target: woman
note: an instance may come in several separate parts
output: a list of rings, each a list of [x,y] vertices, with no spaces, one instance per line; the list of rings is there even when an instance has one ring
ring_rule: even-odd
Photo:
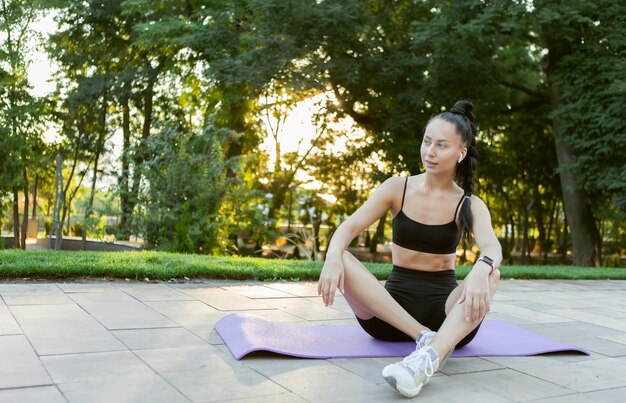
[[[342,292],[364,330],[374,337],[385,340],[416,340],[416,350],[401,361],[387,366],[381,371],[386,380],[404,396],[414,397],[442,365],[453,349],[469,343],[477,332],[480,322],[489,311],[490,302],[496,290],[500,275],[497,268],[501,260],[501,247],[491,226],[490,214],[485,204],[474,195],[474,174],[477,166],[476,133],[472,103],[460,100],[451,109],[432,118],[427,125],[421,147],[421,158],[425,173],[407,178],[395,177],[387,179],[358,210],[340,225],[332,237],[318,285],[318,291],[326,306],[332,305],[337,288]],[[356,236],[389,211],[393,216],[392,271],[384,287],[346,248]],[[454,273],[456,249],[463,233],[468,239],[470,231],[482,254],[464,280],[458,285]]]

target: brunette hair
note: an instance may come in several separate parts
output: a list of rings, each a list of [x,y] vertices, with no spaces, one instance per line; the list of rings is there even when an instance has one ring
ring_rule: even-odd
[[[474,177],[477,169],[478,161],[478,151],[476,145],[476,135],[477,129],[474,121],[473,106],[471,102],[464,100],[459,100],[453,105],[451,109],[434,116],[431,120],[437,118],[444,120],[454,125],[463,143],[467,148],[467,153],[464,159],[457,166],[454,180],[464,190],[466,199],[462,204],[459,214],[459,218],[462,232],[468,240],[472,229],[471,196],[474,192]]]

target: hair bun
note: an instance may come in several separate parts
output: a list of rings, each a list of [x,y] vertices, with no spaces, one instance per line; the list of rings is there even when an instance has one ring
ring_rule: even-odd
[[[451,113],[456,114],[462,115],[468,118],[472,123],[474,122],[473,105],[471,102],[464,100],[459,100],[454,104],[450,110]]]

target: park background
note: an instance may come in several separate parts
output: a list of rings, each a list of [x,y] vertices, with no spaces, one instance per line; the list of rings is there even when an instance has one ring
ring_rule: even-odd
[[[0,247],[26,248],[28,235],[53,235],[57,247],[69,236],[140,245],[150,249],[186,253],[321,259],[331,233],[388,176],[420,173],[419,144],[428,119],[462,98],[474,101],[478,125],[479,169],[475,193],[487,203],[508,264],[550,263],[620,267],[626,247],[626,106],[626,4],[616,1],[286,1],[268,0],[178,1],[168,0],[34,1],[0,0],[0,225],[5,234]],[[383,217],[351,245],[363,259],[385,261],[390,240],[390,216]],[[44,54],[53,90],[38,94],[32,67],[37,55]],[[460,263],[475,257],[470,245],[463,244],[458,254]]]

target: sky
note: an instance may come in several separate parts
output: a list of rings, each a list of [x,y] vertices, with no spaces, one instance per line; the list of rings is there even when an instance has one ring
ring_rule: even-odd
[[[52,75],[55,70],[53,63],[49,60],[44,50],[41,49],[32,53],[31,63],[28,68],[29,81],[33,87],[32,94],[38,96],[43,96],[49,94],[55,89],[55,85],[51,81]],[[54,15],[52,13],[46,15],[42,18],[33,24],[34,29],[41,34],[46,36],[56,31],[56,24],[53,19]]]

